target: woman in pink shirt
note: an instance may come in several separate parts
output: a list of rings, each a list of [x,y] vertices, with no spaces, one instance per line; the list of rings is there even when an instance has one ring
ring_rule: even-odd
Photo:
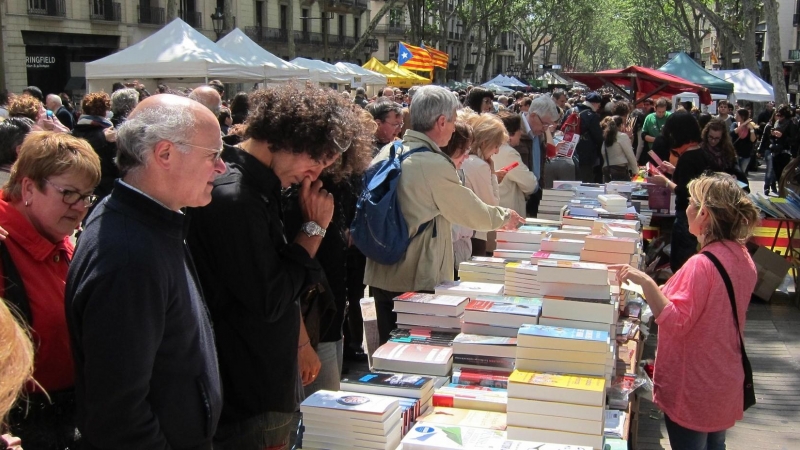
[[[629,266],[617,266],[620,283],[630,280],[642,286],[646,299],[660,328],[654,376],[654,401],[664,411],[671,447],[682,450],[725,449],[725,431],[743,417],[743,391],[744,375],[739,338],[729,297],[722,276],[710,259],[701,253],[694,256],[660,289],[649,276]],[[738,329],[743,331],[747,308],[757,279],[756,268],[744,245],[759,221],[758,209],[730,176],[723,174],[713,174],[694,179],[688,186],[690,197],[687,212],[689,230],[698,240],[703,251],[713,254],[722,264],[732,281],[739,320]]]

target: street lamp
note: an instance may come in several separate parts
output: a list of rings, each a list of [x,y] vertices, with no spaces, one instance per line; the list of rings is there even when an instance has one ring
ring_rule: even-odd
[[[224,23],[225,15],[218,6],[214,12],[215,13],[211,14],[211,19],[213,24],[213,28],[218,40],[220,39],[224,31]]]

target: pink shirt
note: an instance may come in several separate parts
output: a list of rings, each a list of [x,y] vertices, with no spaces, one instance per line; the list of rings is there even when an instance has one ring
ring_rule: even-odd
[[[703,255],[698,254],[692,257],[661,289],[670,302],[664,309],[656,321],[659,326],[658,346],[654,375],[654,401],[673,421],[686,428],[702,432],[714,432],[728,429],[743,417],[743,373],[740,348],[727,291],[721,276],[712,262]],[[741,330],[743,331],[748,304],[757,280],[757,272],[753,262],[745,247],[731,241],[711,243],[702,249],[715,255],[726,269],[733,284]]]

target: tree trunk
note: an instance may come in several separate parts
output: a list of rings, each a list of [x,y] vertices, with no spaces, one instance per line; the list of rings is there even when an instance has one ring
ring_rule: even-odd
[[[774,92],[774,97],[777,104],[786,103],[788,100],[782,61],[782,51],[780,45],[780,35],[778,19],[778,5],[776,0],[763,0],[765,18],[767,27],[768,39],[764,44],[768,49],[769,63],[771,82]]]
[[[463,81],[465,78],[465,69],[471,58],[471,53],[469,50],[469,36],[471,35],[474,25],[473,23],[464,23],[463,30],[463,39],[461,43],[461,48],[459,54],[459,62],[456,77],[457,81]]]
[[[223,21],[223,30],[228,32],[234,29],[234,13],[232,5],[232,0],[224,0],[223,5],[224,20]]]
[[[178,16],[177,0],[167,0],[166,9],[166,23],[170,23],[173,20]]]
[[[294,0],[287,1],[287,53],[290,60],[296,58],[296,52],[294,38]]]
[[[352,48],[344,52],[344,60],[353,60],[355,54],[356,56],[363,47],[367,40],[371,37],[374,30],[385,15],[397,4],[398,0],[387,0],[377,12],[375,16],[371,18],[371,20],[366,30],[362,33],[360,38]]]

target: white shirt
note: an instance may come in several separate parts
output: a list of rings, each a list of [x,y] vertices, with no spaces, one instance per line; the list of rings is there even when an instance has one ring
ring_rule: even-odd
[[[506,143],[500,147],[498,154],[494,155],[492,158],[497,169],[502,168],[516,162],[520,164],[515,168],[510,170],[499,184],[499,189],[500,205],[514,210],[524,218],[526,214],[526,197],[535,192],[538,187],[538,181],[533,173],[522,160],[520,154],[512,147]]]
[[[475,155],[470,155],[462,164],[461,168],[465,176],[465,186],[471,190],[486,204],[492,206],[499,206],[500,202],[499,189],[496,175],[492,171],[488,162]],[[485,240],[487,239],[487,232],[476,232],[475,238]]]

